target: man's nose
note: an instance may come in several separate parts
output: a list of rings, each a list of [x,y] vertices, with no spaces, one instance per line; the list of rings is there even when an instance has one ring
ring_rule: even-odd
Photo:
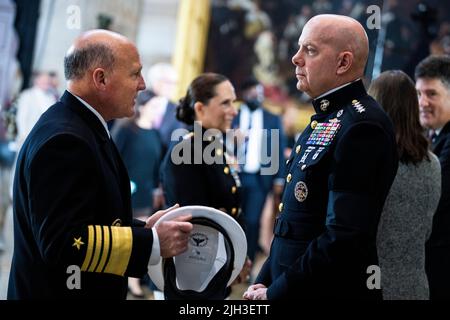
[[[301,55],[300,50],[292,57],[292,63],[297,66],[302,66],[304,63],[304,61]]]
[[[419,106],[421,107],[425,107],[429,106],[429,102],[427,98],[426,99],[425,95],[420,95],[418,98]]]
[[[140,79],[138,90],[144,90],[146,87],[145,81],[143,77],[142,76],[141,74]]]

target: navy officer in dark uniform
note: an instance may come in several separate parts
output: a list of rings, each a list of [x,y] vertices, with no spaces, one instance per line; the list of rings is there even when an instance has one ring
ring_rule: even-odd
[[[324,298],[381,299],[381,290],[377,289],[376,282],[369,279],[378,264],[376,249],[376,233],[381,212],[388,192],[395,176],[398,163],[395,139],[392,124],[380,107],[366,92],[361,80],[368,54],[368,42],[366,33],[360,23],[349,17],[333,15],[318,15],[309,20],[305,26],[299,40],[299,50],[292,59],[298,81],[297,88],[311,96],[316,113],[297,141],[287,162],[286,182],[274,229],[274,237],[270,253],[255,282],[244,294],[244,298],[254,300],[273,299]]]
[[[106,121],[116,118],[133,116],[136,94],[145,88],[139,55],[134,44],[120,34],[102,30],[94,30],[82,34],[69,50],[65,58],[65,74],[67,81],[67,90],[59,101],[43,114],[28,136],[18,156],[13,189],[14,231],[14,250],[8,289],[8,299],[67,299],[72,298],[125,299],[127,292],[127,277],[142,277],[147,271],[148,263],[154,264],[159,261],[159,256],[170,257],[185,251],[192,225],[185,221],[168,221],[153,228],[154,222],[165,212],[159,212],[144,222],[138,223],[132,220],[130,185],[128,174],[108,131]]]
[[[236,99],[234,87],[225,76],[214,73],[206,73],[200,75],[192,81],[184,98],[182,98],[177,109],[177,118],[188,125],[193,127],[193,131],[185,134],[180,142],[176,144],[167,152],[161,168],[161,178],[166,201],[169,206],[178,203],[182,206],[187,205],[200,205],[212,207],[225,212],[240,222],[241,204],[240,195],[241,185],[237,171],[237,164],[226,150],[225,144],[227,131],[231,126],[233,119],[237,113],[234,103]],[[249,261],[238,279],[245,278],[250,266]],[[178,129],[181,134],[186,129]]]

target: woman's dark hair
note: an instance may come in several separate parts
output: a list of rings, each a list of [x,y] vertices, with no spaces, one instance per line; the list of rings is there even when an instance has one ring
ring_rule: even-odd
[[[407,164],[410,163],[416,164],[424,159],[429,159],[428,154],[429,143],[424,134],[424,131],[420,124],[419,117],[419,109],[417,95],[414,83],[409,76],[399,70],[384,71],[379,77],[372,82],[370,87],[369,92],[387,113],[393,122],[396,134],[397,146],[400,162]]]
[[[209,100],[216,95],[216,86],[222,82],[229,81],[228,78],[220,74],[212,73],[205,73],[200,75],[192,81],[188,88],[186,95],[180,100],[177,108],[176,115],[177,119],[189,125],[193,124],[195,120],[195,115],[194,104],[197,102],[201,102],[204,104],[208,104]]]

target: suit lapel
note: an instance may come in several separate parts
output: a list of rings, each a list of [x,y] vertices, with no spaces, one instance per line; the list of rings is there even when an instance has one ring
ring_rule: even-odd
[[[121,179],[120,174],[117,156],[116,155],[114,151],[113,141],[109,139],[107,140],[109,141],[102,141],[101,144],[101,148],[104,155],[107,160],[108,165],[110,166],[112,170],[115,174],[118,179]]]
[[[124,216],[131,217],[131,206],[130,183],[126,168],[122,161],[121,157],[114,143],[110,138],[103,125],[96,115],[93,113],[74,96],[70,92],[66,91],[61,98],[61,102],[84,120],[87,125],[92,131],[98,143],[99,152],[101,152],[102,157],[114,175],[114,179],[116,182],[124,207]]]
[[[117,173],[121,182],[120,186],[122,195],[125,199],[126,203],[131,203],[131,199],[130,180],[126,167],[114,142],[111,139],[111,143],[110,143],[113,155],[114,156]],[[131,211],[131,206],[130,209]]]
[[[437,155],[440,156],[441,150],[447,139],[449,139],[450,133],[450,122],[448,122],[443,128],[439,134],[434,140],[432,143],[433,152]]]
[[[92,130],[96,138],[99,143],[100,147],[106,161],[118,179],[122,178],[121,177],[118,166],[117,156],[115,154],[111,145],[112,142],[107,133],[101,122],[94,113],[93,113],[85,106],[74,96],[70,92],[66,91],[61,98],[61,102],[71,109],[75,113],[81,117]]]

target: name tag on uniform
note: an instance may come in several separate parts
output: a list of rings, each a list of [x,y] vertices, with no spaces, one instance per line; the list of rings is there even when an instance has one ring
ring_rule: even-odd
[[[324,122],[322,123],[318,123],[307,140],[306,145],[329,146],[333,140],[336,135],[337,131],[340,129],[341,125],[339,122]]]

